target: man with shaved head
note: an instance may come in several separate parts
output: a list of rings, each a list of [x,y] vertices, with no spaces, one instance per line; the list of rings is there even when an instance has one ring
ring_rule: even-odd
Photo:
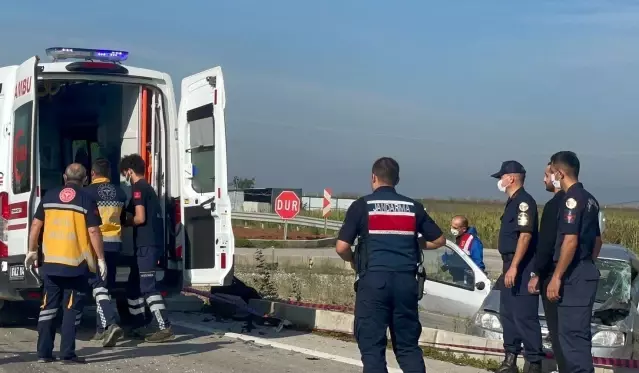
[[[483,244],[479,238],[477,230],[474,226],[469,226],[469,220],[464,216],[458,215],[452,218],[450,232],[456,238],[456,243],[473,261],[482,271],[485,271],[485,266],[483,262]]]
[[[59,308],[64,305],[63,319],[61,329],[60,357],[63,363],[84,363],[85,360],[77,356],[75,350],[76,329],[81,322],[85,295],[90,292],[88,282],[99,272],[103,279],[107,276],[104,256],[102,235],[99,228],[101,221],[96,202],[88,195],[82,192],[82,187],[87,178],[86,169],[80,164],[74,163],[67,167],[63,176],[65,185],[48,191],[43,197],[36,211],[30,230],[28,251],[25,261],[25,267],[30,268],[37,259],[39,239],[42,232],[42,242],[43,262],[40,269],[44,285],[43,303],[39,314],[37,352],[39,362],[48,363],[56,360],[53,354],[55,332],[56,326],[54,322]]]

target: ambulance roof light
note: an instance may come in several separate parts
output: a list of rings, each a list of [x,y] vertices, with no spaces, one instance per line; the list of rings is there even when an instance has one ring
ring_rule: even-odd
[[[101,49],[71,48],[54,47],[46,49],[46,54],[55,61],[67,59],[76,59],[93,60],[107,62],[114,62],[116,63],[124,61],[128,58],[129,53],[128,51],[124,51]]]

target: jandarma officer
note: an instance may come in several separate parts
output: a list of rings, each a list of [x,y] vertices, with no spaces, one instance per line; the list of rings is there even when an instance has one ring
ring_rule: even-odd
[[[559,224],[554,256],[555,269],[546,290],[548,299],[558,304],[557,310],[559,343],[565,358],[566,372],[577,373],[594,373],[591,348],[592,348],[590,323],[599,279],[599,272],[593,260],[598,257],[602,244],[599,222],[599,203],[584,187],[578,180],[580,163],[575,153],[568,151],[560,151],[551,157],[551,172],[554,179],[559,181],[561,190],[565,191],[564,199],[560,207]]]
[[[77,356],[75,350],[76,329],[81,322],[84,303],[87,294],[90,290],[88,282],[98,269],[102,280],[106,278],[107,270],[104,258],[102,235],[99,228],[101,221],[96,203],[90,196],[82,191],[82,186],[86,181],[86,170],[81,164],[72,164],[67,167],[64,176],[65,186],[50,190],[42,198],[34,217],[29,237],[29,251],[25,260],[25,267],[30,267],[37,258],[37,252],[39,237],[42,231],[43,264],[40,269],[44,284],[43,303],[39,314],[37,352],[39,362],[46,363],[56,360],[53,353],[56,326],[54,322],[58,310],[62,305],[64,309],[61,331],[60,353],[62,361],[66,363],[85,363],[84,359]]]
[[[372,185],[373,193],[358,199],[348,209],[344,223],[339,233],[336,250],[343,260],[352,263],[359,277],[356,287],[355,334],[361,354],[365,373],[387,372],[385,354],[387,344],[386,331],[390,327],[394,350],[401,369],[406,373],[425,373],[422,351],[417,344],[422,329],[418,315],[418,283],[416,279],[417,265],[421,257],[421,249],[435,249],[445,244],[445,240],[440,229],[425,211],[422,204],[396,192],[395,187],[399,181],[399,165],[391,158],[384,157],[377,160],[372,167]],[[418,244],[418,232],[427,240],[425,248]],[[354,258],[351,247],[358,235],[358,248]]]
[[[502,323],[505,357],[497,372],[502,373],[517,373],[516,359],[522,350],[521,346],[523,341],[525,357],[529,364],[528,373],[541,373],[541,363],[545,356],[542,349],[542,341],[540,324],[538,316],[539,296],[528,292],[527,286],[529,277],[534,267],[534,258],[538,237],[538,217],[536,200],[523,188],[526,171],[518,161],[503,161],[500,171],[490,176],[499,180],[498,187],[500,191],[506,193],[508,197],[501,220],[498,244],[498,249],[503,259],[503,279],[504,287],[500,293],[500,319]]]

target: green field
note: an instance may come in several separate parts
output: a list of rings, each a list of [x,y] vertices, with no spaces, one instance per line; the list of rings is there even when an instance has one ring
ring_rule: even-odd
[[[476,227],[485,247],[496,248],[499,228],[499,220],[503,210],[503,204],[483,202],[422,200],[428,212],[443,230],[447,232],[450,226],[450,221],[453,216],[458,214],[466,216],[472,225]],[[604,242],[624,245],[639,253],[639,209],[630,209],[608,208],[603,210],[606,218],[606,229],[603,235]],[[345,211],[332,211],[330,219],[343,220]],[[317,211],[303,211],[302,215],[308,216],[321,217],[321,213]],[[541,207],[538,212],[541,214]]]

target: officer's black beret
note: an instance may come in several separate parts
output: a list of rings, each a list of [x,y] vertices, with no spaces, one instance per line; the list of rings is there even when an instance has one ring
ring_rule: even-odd
[[[500,170],[496,173],[492,174],[491,177],[499,179],[505,174],[517,173],[520,174],[525,174],[526,172],[525,168],[519,162],[512,160],[504,161],[501,166]]]

